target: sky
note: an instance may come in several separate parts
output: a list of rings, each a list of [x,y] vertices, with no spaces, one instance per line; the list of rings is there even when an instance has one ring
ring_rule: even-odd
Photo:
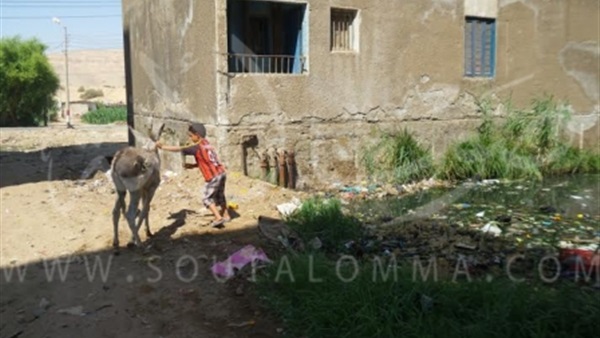
[[[5,38],[19,36],[23,39],[36,38],[47,46],[46,53],[55,53],[64,51],[64,27],[67,27],[68,50],[97,49],[123,49],[122,32],[121,0],[0,0],[0,37]],[[61,26],[53,21],[54,17],[59,18]]]

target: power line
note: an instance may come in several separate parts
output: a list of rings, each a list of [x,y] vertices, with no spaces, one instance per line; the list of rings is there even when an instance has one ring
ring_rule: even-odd
[[[52,16],[9,16],[7,17],[0,17],[1,20],[29,20],[42,19],[47,20]],[[72,19],[80,19],[84,18],[89,19],[104,18],[117,17],[121,17],[121,15],[81,15],[77,16],[60,16],[61,19],[65,18]]]
[[[120,1],[89,1],[83,2],[80,0],[67,1],[63,0],[55,1],[37,1],[33,0],[29,1],[25,0],[22,1],[18,0],[3,0],[1,4],[12,4],[16,5],[25,4],[45,4],[49,5],[54,4],[72,4],[76,5],[81,4],[120,4]]]
[[[57,4],[53,5],[31,4],[24,5],[22,4],[5,4],[1,6],[5,8],[16,9],[41,8],[110,8],[121,7],[120,4],[115,3],[114,5],[98,4]]]
[[[106,35],[84,35],[80,34],[76,35],[70,35],[71,38],[77,40],[84,40],[89,41],[90,39],[97,40],[108,40],[117,39],[121,40],[122,38],[122,34],[120,31],[118,34]]]

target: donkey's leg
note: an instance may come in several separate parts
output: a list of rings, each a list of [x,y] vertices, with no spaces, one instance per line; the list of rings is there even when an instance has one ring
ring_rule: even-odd
[[[149,218],[150,204],[154,196],[156,190],[158,186],[158,184],[151,186],[148,190],[145,196],[145,212],[143,212],[145,220],[146,236],[150,237],[154,236],[150,230],[149,223]]]
[[[138,207],[140,199],[140,191],[134,191],[130,193],[130,200],[129,207],[127,213],[127,218],[128,222],[132,235],[132,239],[128,246],[132,246],[134,245],[138,246],[141,244],[141,240],[140,240],[137,232],[137,228],[135,223],[136,219],[136,215],[138,211]]]
[[[119,219],[123,210],[125,209],[125,199],[126,191],[116,190],[117,198],[113,210],[113,225],[114,231],[113,242],[113,246],[117,251],[119,246],[118,231],[118,227]]]
[[[153,193],[149,192],[150,191],[146,191],[142,193],[142,206],[141,213],[138,219],[136,227],[136,232],[139,233],[139,230],[142,224],[142,222],[144,222],[146,227],[146,235],[149,237],[153,236],[152,235],[149,229],[149,221],[148,223],[149,214],[150,202],[152,198]]]

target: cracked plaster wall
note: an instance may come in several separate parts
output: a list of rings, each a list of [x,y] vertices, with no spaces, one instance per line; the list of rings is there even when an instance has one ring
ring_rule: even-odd
[[[129,58],[131,66],[131,91],[128,98],[133,104],[135,128],[147,133],[159,123],[165,122],[166,126],[163,139],[168,143],[173,144],[186,141],[185,122],[193,120],[213,124],[217,122],[216,98],[216,21],[215,14],[217,1],[179,0],[123,0],[122,4],[124,33],[129,36],[130,52]],[[167,160],[163,162],[168,169],[181,170],[181,157],[174,154],[164,154]]]
[[[338,179],[355,179],[359,174],[360,147],[373,141],[380,131],[408,127],[436,155],[441,154],[449,142],[468,136],[478,124],[474,97],[486,94],[499,99],[511,98],[517,106],[528,106],[533,98],[549,92],[559,99],[568,99],[577,116],[567,129],[575,142],[582,141],[577,135],[583,130],[585,146],[597,144],[600,127],[598,123],[598,28],[590,23],[600,22],[597,2],[593,0],[548,1],[542,0],[488,0],[484,3],[467,0],[411,0],[395,1],[333,0],[288,1],[308,4],[309,46],[309,73],[304,75],[227,74],[226,0],[204,1],[124,0],[124,16],[132,30],[133,88],[137,125],[149,125],[152,116],[165,118],[174,141],[185,142],[184,121],[199,120],[209,124],[209,138],[218,146],[221,156],[233,170],[242,170],[240,141],[243,135],[256,134],[259,141],[257,152],[250,150],[247,158],[251,175],[259,175],[258,153],[268,148],[295,149],[301,186],[327,184]],[[497,55],[495,79],[468,79],[463,77],[463,52],[464,14],[497,15]],[[331,53],[329,49],[329,7],[346,7],[358,9],[360,18],[360,44],[358,53]]]

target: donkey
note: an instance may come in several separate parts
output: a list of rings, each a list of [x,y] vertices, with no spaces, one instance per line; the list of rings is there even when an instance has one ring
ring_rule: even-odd
[[[131,132],[136,136],[136,141],[142,141],[142,147],[127,147],[116,152],[111,163],[111,176],[116,189],[117,197],[113,211],[113,221],[114,229],[113,248],[117,254],[119,249],[118,225],[121,214],[125,216],[132,234],[132,238],[127,247],[141,246],[141,242],[138,233],[143,221],[145,222],[146,234],[148,238],[152,236],[149,225],[149,214],[150,204],[161,181],[160,170],[161,162],[155,143],[160,137],[164,128],[162,123],[155,137],[146,138],[130,127]],[[131,198],[126,212],[125,196],[128,191]],[[141,198],[142,204],[142,209],[140,214],[138,207]],[[137,224],[134,223],[139,213],[139,218]]]

